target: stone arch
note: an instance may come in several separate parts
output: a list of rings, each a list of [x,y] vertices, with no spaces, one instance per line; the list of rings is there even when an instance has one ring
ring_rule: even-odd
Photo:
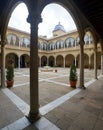
[[[64,41],[60,39],[60,41],[59,39],[56,43],[56,49],[60,49],[64,48]]]
[[[3,18],[1,21],[2,26],[1,31],[1,36],[2,40],[5,40],[6,38],[6,32],[9,20],[10,20],[11,15],[14,10],[19,4],[24,3],[26,6],[29,13],[29,10],[30,6],[29,8],[30,5],[27,0],[21,0],[19,1],[14,1],[10,2],[6,8],[4,17]]]
[[[40,50],[43,50],[43,43],[40,43]]]
[[[84,36],[84,41],[87,46],[89,43],[89,35],[86,33]]]
[[[25,47],[26,47],[30,45],[30,39],[26,37],[22,36],[24,37],[21,37],[20,42],[20,46]]]
[[[63,56],[62,55],[58,55],[56,58],[56,65],[59,67],[63,67]]]
[[[15,34],[13,34],[9,33],[8,35],[7,33],[6,40],[7,44],[12,45],[19,46],[19,39],[17,35]]]
[[[65,67],[70,67],[71,65],[71,64],[75,63],[75,59],[73,55],[71,54],[69,54],[65,56]]]
[[[94,29],[90,27],[88,27],[85,29],[85,33],[90,32],[91,36],[92,40],[91,38],[92,42],[93,43],[95,44],[93,45],[97,44],[98,39],[97,41],[98,37],[98,36]]]
[[[20,68],[26,68],[30,66],[30,56],[26,54],[22,54],[20,57]]]
[[[47,57],[46,56],[42,56],[41,59],[41,66],[46,66],[47,64]]]
[[[65,41],[65,48],[67,48],[75,46],[75,39],[72,37],[68,37]]]
[[[14,53],[8,53],[5,58],[5,67],[7,67],[7,66],[12,64],[14,67],[14,68],[18,68],[18,56]]]
[[[49,51],[54,50],[55,50],[55,43],[54,42],[50,42],[48,45],[48,50],[51,50]]]
[[[55,59],[54,56],[49,56],[48,61],[49,66],[54,67],[55,63]]]
[[[97,52],[97,69],[101,69],[101,52]],[[94,53],[93,53],[90,58],[91,60],[91,68],[94,68]]]
[[[75,6],[72,2],[68,1],[65,2],[65,0],[63,1],[59,0],[51,1],[46,0],[48,1],[45,1],[45,3],[42,3],[42,6],[40,10],[40,14],[42,12],[44,8],[50,4],[56,4],[60,5],[65,9],[66,9],[69,14],[70,12],[71,17],[72,17],[75,24],[76,24],[77,30],[81,29],[81,24],[82,26],[81,19],[81,15],[77,15],[81,13],[79,11],[76,7],[75,9]]]
[[[74,46],[79,46],[80,39],[78,35],[75,40],[75,44],[77,45]]]
[[[47,43],[45,42],[43,42],[43,50],[47,50]]]
[[[89,57],[85,52],[84,55],[84,68],[89,68]]]

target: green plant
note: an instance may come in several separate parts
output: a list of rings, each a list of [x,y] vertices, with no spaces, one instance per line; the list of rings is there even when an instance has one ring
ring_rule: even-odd
[[[9,81],[13,80],[14,76],[14,70],[13,66],[8,66],[7,68],[6,75],[6,79]]]
[[[69,80],[72,81],[77,81],[77,72],[76,67],[73,63],[70,68],[70,75]]]

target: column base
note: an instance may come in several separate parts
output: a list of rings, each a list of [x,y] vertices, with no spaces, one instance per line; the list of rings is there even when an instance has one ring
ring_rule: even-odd
[[[98,80],[98,78],[94,78],[97,80]]]
[[[83,89],[85,90],[87,88],[83,85],[78,88]]]
[[[25,117],[31,122],[29,123],[33,123],[36,122],[39,118],[40,120],[40,114],[38,112],[36,113],[29,112],[29,115]]]

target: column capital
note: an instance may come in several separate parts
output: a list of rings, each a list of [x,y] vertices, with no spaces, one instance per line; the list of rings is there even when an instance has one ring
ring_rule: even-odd
[[[101,48],[101,54],[103,54],[103,39],[99,39],[100,44]]]
[[[2,40],[1,42],[0,40],[1,47],[4,47],[6,44],[6,40]]]
[[[85,33],[83,29],[79,32],[80,43],[79,41],[80,46],[84,46],[85,42],[84,41],[84,37]]]
[[[94,44],[94,51],[97,51],[97,44]]]
[[[30,13],[28,16],[27,21],[28,23],[33,24],[38,24],[43,21],[42,20],[41,16],[37,13]]]

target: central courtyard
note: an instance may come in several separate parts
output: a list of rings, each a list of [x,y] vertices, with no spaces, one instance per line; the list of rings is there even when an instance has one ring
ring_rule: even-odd
[[[96,93],[94,92],[98,92],[97,88],[98,89],[101,88],[99,91],[99,96],[101,96],[102,91],[101,90],[102,88],[101,85],[102,79],[95,80],[94,77],[94,71],[92,68],[91,70],[87,69],[84,70],[85,80],[85,86],[88,87],[85,91],[81,89],[78,88],[79,86],[79,74],[80,70],[78,68],[77,71],[78,76],[77,89],[74,89],[70,87],[69,82],[69,75],[70,69],[68,68],[52,68],[54,72],[42,72],[40,67],[38,70],[39,80],[38,79],[39,85],[39,110],[41,117],[41,122],[46,125],[48,125],[48,123],[52,125],[52,127],[55,125],[63,130],[64,130],[72,126],[72,122],[71,121],[75,122],[75,118],[76,116],[79,122],[79,116],[85,115],[84,114],[84,108],[85,106],[85,110],[90,110],[92,104],[96,97]],[[25,68],[27,69],[15,69],[14,87],[10,88],[11,89],[5,88],[1,89],[0,94],[1,110],[0,115],[1,113],[0,129],[5,128],[1,130],[3,130],[8,128],[13,129],[17,129],[17,125],[19,129],[24,128],[28,125],[27,129],[29,128],[29,124],[34,130],[34,126],[30,125],[25,117],[26,116],[27,116],[30,110],[30,97],[29,72],[29,68]],[[100,74],[101,70],[98,70],[98,76],[100,79],[101,75]],[[26,121],[25,125],[18,125],[18,123],[20,123],[24,122]],[[87,119],[90,119],[90,115],[89,117],[86,113]],[[80,128],[81,127],[84,127],[85,123],[83,126],[80,124]],[[2,116],[5,115],[5,111],[7,116],[6,117]],[[74,125],[73,130],[74,130],[74,128],[78,127]],[[94,89],[92,93],[92,88],[93,90],[95,85],[95,91]],[[99,88],[97,86],[97,84],[100,85]],[[57,69],[57,72],[55,72],[55,69]],[[90,120],[86,120],[87,123]],[[46,124],[44,123],[49,122]],[[96,81],[97,83],[94,82]],[[92,112],[93,114],[93,109]],[[90,113],[92,116],[91,112]]]
[[[70,87],[69,82],[69,74],[70,69],[68,68],[57,68],[58,72],[55,72],[55,68],[53,68],[53,72],[43,72],[42,73],[41,68],[38,69],[39,81],[39,103],[40,107],[45,105],[53,101],[70,92],[74,90],[74,89]],[[14,93],[24,101],[28,104],[30,104],[30,100],[29,87],[29,69],[15,69],[15,72],[14,85],[10,90]],[[90,81],[90,80],[94,79],[94,70],[85,69],[84,74],[85,79],[85,83]],[[79,69],[77,69],[78,78],[77,87],[79,86]],[[100,70],[98,70],[98,77],[100,74]]]

